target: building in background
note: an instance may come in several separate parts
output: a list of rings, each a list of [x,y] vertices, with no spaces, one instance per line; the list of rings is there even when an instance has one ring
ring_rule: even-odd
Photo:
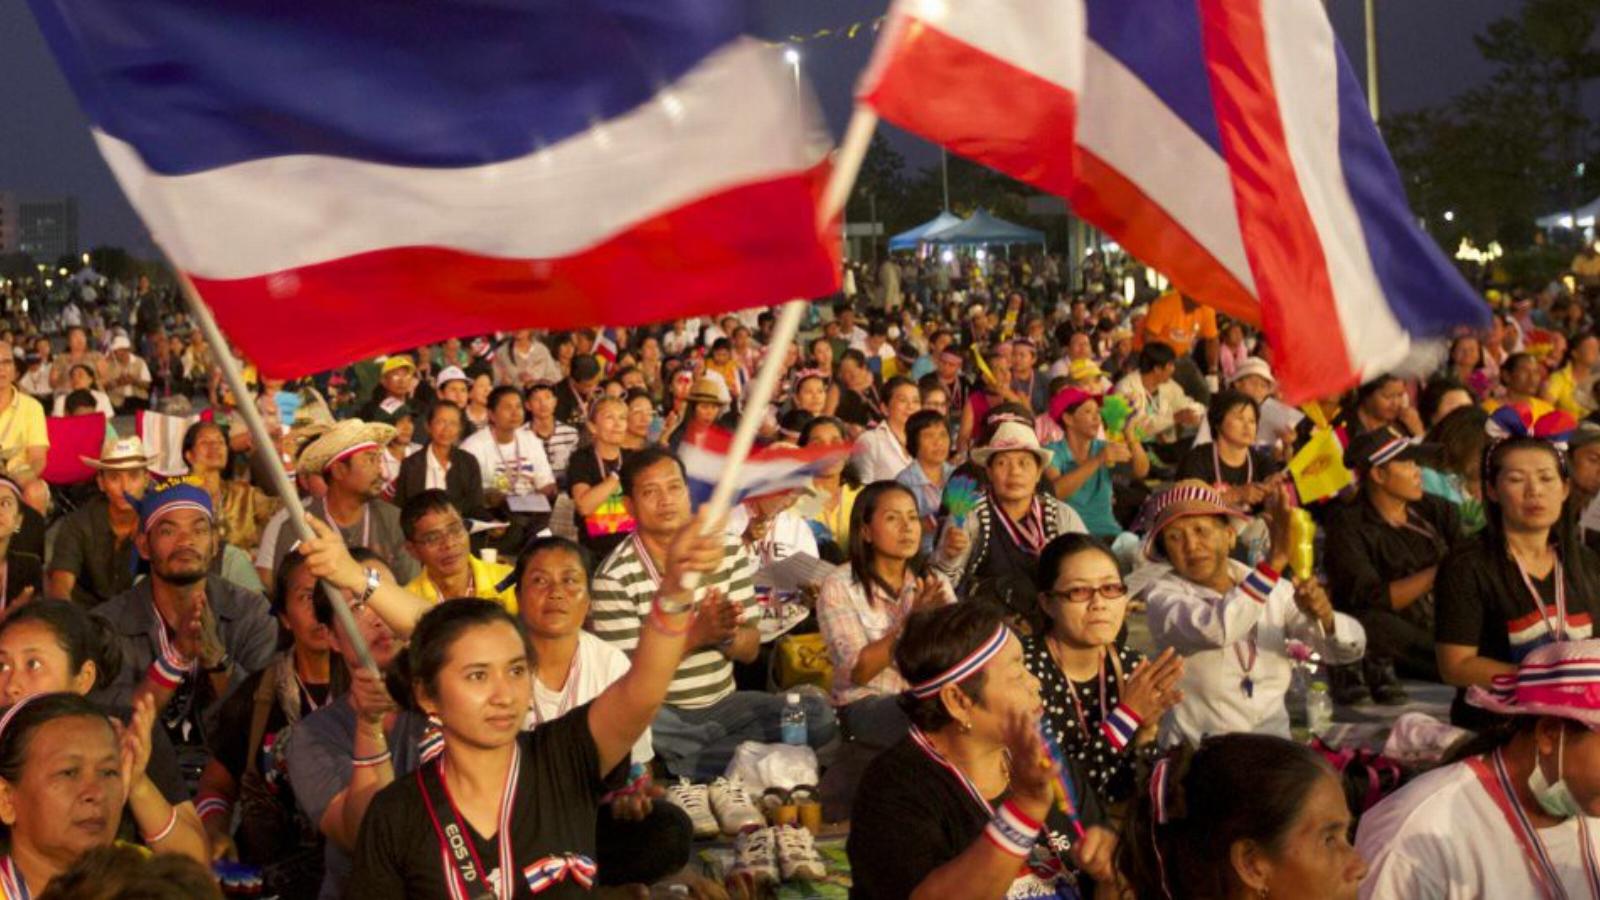
[[[61,197],[17,202],[17,249],[28,254],[37,262],[53,263],[62,256],[76,257],[79,252],[78,211],[76,197]]]

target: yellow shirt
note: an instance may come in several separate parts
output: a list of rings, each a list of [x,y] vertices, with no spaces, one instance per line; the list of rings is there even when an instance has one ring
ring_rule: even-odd
[[[482,599],[497,600],[503,604],[508,612],[514,615],[518,612],[515,584],[503,591],[497,591],[496,586],[513,573],[513,568],[504,564],[487,562],[469,554],[468,559],[472,577],[473,596]],[[441,598],[437,587],[433,584],[425,571],[405,586],[407,590],[433,603],[438,603]]]
[[[30,447],[48,447],[50,443],[46,426],[44,408],[38,401],[13,387],[13,401],[0,412],[0,455],[6,458],[5,468],[8,474],[16,474],[27,465],[25,450]]]
[[[1534,396],[1528,400],[1525,404],[1531,413],[1533,421],[1536,422],[1555,409],[1552,403]],[[1482,408],[1491,415],[1506,403],[1502,400],[1492,398],[1482,402]]]
[[[1591,393],[1587,388],[1580,393],[1570,364],[1550,374],[1547,380],[1543,394],[1545,399],[1553,403],[1557,409],[1564,411],[1581,420],[1593,411]]]

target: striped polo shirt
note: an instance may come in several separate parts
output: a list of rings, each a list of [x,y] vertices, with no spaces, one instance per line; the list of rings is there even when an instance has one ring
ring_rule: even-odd
[[[630,653],[637,644],[641,626],[649,614],[658,587],[651,567],[639,557],[643,551],[640,540],[636,537],[619,544],[600,566],[591,589],[590,629],[599,637]],[[689,709],[708,707],[735,691],[731,661],[717,647],[690,652],[681,663],[668,690],[666,704]],[[702,583],[702,588],[719,587],[725,596],[744,610],[745,621],[752,621],[756,604],[753,583],[758,564],[736,539],[728,540],[723,567]]]

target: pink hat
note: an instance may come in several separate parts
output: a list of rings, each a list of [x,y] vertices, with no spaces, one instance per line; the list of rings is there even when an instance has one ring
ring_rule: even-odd
[[[1049,405],[1049,416],[1052,421],[1059,422],[1064,414],[1074,411],[1084,402],[1099,399],[1097,395],[1077,387],[1066,387],[1056,393],[1051,399]]]
[[[1490,688],[1470,687],[1467,694],[1467,703],[1498,714],[1548,716],[1579,722],[1592,731],[1600,731],[1600,640],[1585,640],[1552,642],[1536,648],[1525,656],[1515,675],[1496,675]]]

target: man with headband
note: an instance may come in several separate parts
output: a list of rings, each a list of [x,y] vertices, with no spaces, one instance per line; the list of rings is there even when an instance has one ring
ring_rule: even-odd
[[[208,573],[218,544],[210,494],[198,486],[178,479],[151,487],[137,505],[139,525],[136,547],[150,565],[150,577],[92,611],[107,621],[122,647],[123,667],[117,678],[94,698],[114,707],[129,706],[137,693],[153,693],[161,719],[191,778],[205,759],[203,722],[206,711],[238,681],[268,665],[278,641],[278,627],[264,598]]]

